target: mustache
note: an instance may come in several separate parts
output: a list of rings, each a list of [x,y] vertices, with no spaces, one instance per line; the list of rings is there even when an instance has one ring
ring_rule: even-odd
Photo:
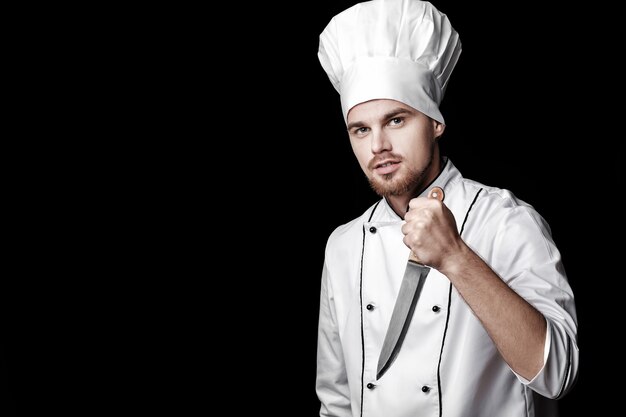
[[[404,159],[402,157],[396,154],[392,153],[387,153],[379,155],[378,155],[371,159],[369,163],[368,164],[368,169],[373,170],[378,165],[386,161],[400,162]]]

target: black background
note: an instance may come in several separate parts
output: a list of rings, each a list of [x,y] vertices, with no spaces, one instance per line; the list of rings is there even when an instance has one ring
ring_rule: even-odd
[[[210,6],[210,10],[183,9],[116,10],[104,26],[105,42],[88,46],[104,56],[93,66],[108,65],[73,86],[92,99],[74,105],[74,120],[81,119],[79,157],[66,157],[76,146],[68,146],[49,168],[31,176],[23,168],[12,224],[18,226],[7,254],[12,266],[4,285],[0,415],[28,416],[51,412],[81,415],[165,412],[174,415],[200,410],[203,414],[262,413],[291,416],[316,416],[319,406],[314,392],[319,285],[326,239],[336,226],[360,215],[375,199],[351,151],[341,114],[339,98],[317,60],[318,36],[331,18],[353,2],[331,0],[303,3]],[[441,147],[466,177],[510,190],[539,210],[549,223],[576,297],[579,323],[580,373],[576,387],[561,402],[561,417],[578,416],[589,406],[596,415],[610,415],[620,398],[612,374],[619,378],[622,354],[618,351],[621,323],[623,173],[624,66],[624,9],[604,1],[582,6],[567,2],[548,3],[432,1],[451,19],[464,47],[441,106],[447,125]],[[72,86],[76,72],[61,75]]]

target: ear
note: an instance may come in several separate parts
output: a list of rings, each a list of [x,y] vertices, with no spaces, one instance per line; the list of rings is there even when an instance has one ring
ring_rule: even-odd
[[[435,120],[432,120],[434,129],[434,135],[436,140],[438,140],[443,134],[445,130],[445,125],[442,123]]]

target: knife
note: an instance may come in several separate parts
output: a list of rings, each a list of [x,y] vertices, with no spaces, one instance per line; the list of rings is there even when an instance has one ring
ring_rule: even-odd
[[[383,344],[377,367],[377,371],[376,380],[380,379],[389,368],[395,359],[399,351],[410,323],[420,293],[424,284],[424,281],[431,269],[418,260],[412,251],[408,259],[405,271]],[[435,198],[442,202],[444,195],[443,190],[439,187],[435,187],[428,192],[428,198]]]

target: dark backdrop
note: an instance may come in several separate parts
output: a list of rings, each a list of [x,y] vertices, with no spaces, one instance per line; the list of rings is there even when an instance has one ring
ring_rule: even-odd
[[[318,36],[331,18],[352,2],[326,0],[280,4],[213,4],[206,9],[161,7],[98,11],[107,16],[85,43],[71,48],[58,73],[48,63],[42,87],[60,86],[57,97],[66,97],[71,87],[81,93],[69,112],[57,103],[46,107],[53,125],[31,115],[23,127],[37,120],[46,128],[42,135],[60,154],[27,148],[18,195],[7,199],[16,212],[7,220],[18,227],[6,257],[14,266],[3,281],[0,397],[1,415],[116,415],[121,413],[216,414],[315,416],[319,407],[314,390],[319,286],[326,238],[335,227],[357,216],[376,200],[351,152],[337,95],[317,59]],[[448,124],[441,147],[466,177],[507,189],[537,208],[550,224],[576,297],[579,321],[580,379],[572,392],[561,402],[562,417],[581,415],[580,409],[594,409],[594,415],[610,415],[621,397],[610,381],[620,376],[621,280],[623,181],[617,177],[623,163],[624,69],[620,62],[624,52],[623,8],[606,1],[581,6],[568,2],[501,2],[433,1],[451,20],[464,44],[441,108]],[[74,144],[49,140],[50,132],[62,136],[70,126],[80,139]],[[83,59],[85,51],[96,51],[90,67]],[[84,26],[67,38],[83,39]],[[41,153],[43,166],[30,160]]]

